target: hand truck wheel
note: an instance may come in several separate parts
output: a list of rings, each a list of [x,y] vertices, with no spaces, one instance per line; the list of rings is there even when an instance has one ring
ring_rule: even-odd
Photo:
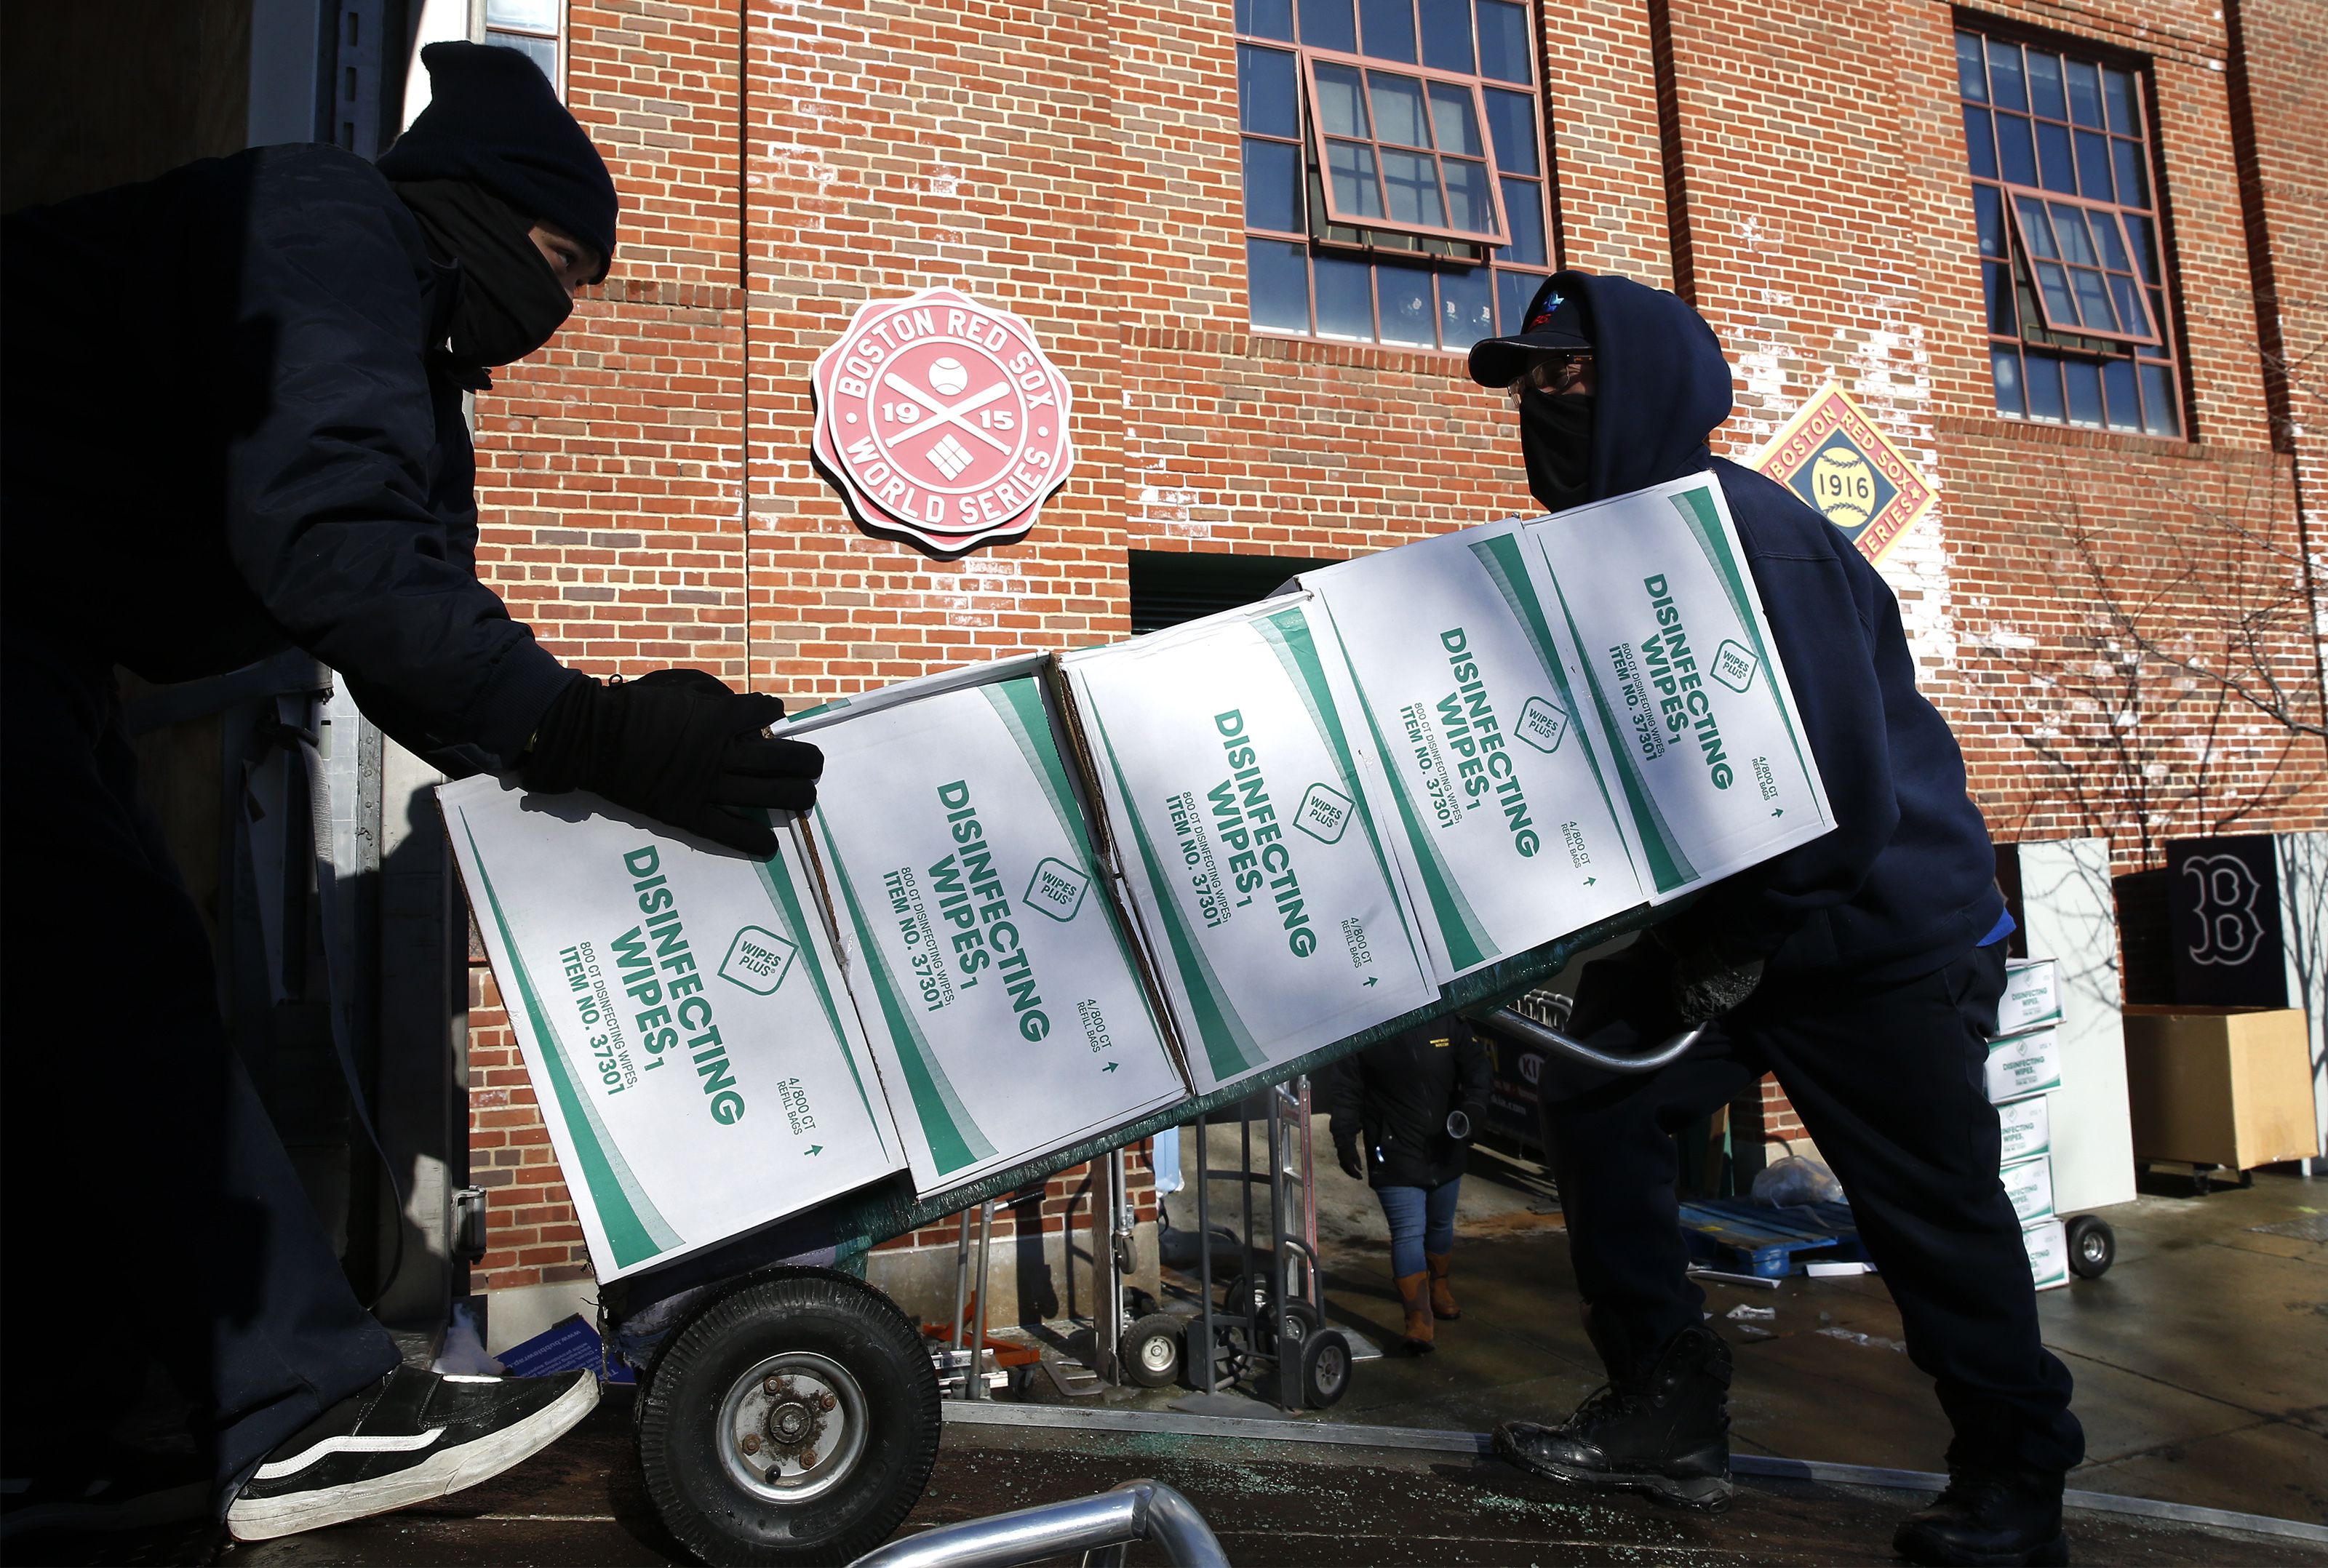
[[[1352,1365],[1351,1350],[1347,1337],[1338,1329],[1319,1329],[1309,1334],[1300,1345],[1300,1385],[1305,1404],[1312,1409],[1326,1409],[1336,1404],[1348,1389]]]
[[[1180,1375],[1186,1358],[1183,1348],[1184,1323],[1178,1318],[1159,1311],[1138,1319],[1125,1332],[1120,1343],[1119,1361],[1131,1382],[1142,1387],[1163,1387],[1174,1382]]]
[[[2067,1227],[2069,1266],[2080,1278],[2096,1279],[2106,1274],[2114,1263],[2115,1250],[2114,1230],[2107,1222],[2094,1216],[2080,1216],[2070,1220]]]

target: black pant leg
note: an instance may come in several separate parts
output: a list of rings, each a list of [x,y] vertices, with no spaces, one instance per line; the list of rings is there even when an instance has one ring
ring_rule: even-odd
[[[85,1476],[116,1469],[129,1454],[228,1484],[328,1405],[387,1372],[398,1359],[392,1340],[356,1300],[221,1021],[209,939],[151,815],[136,798],[136,768],[108,672],[12,639],[5,654],[6,736],[0,768],[8,955],[0,1017],[8,1077],[0,1096],[8,1229],[9,1323],[0,1330],[0,1395],[9,1476]]]
[[[1767,1057],[1811,1136],[1843,1183],[1862,1237],[1902,1317],[1910,1358],[1931,1377],[1959,1441],[1951,1459],[2004,1451],[2039,1469],[2067,1470],[2083,1457],[2083,1432],[2070,1410],[2070,1374],[2042,1344],[2032,1282],[2019,1224],[1999,1181],[2000,1123],[1983,1087],[1986,1034],[1994,1027],[2004,963],[2000,945],[1977,950],[1930,975],[1895,986],[1866,988],[1801,982],[1767,986],[1731,1018],[1731,1027]]]

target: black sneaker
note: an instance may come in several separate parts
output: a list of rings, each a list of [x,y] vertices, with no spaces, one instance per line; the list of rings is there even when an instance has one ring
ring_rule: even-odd
[[[1920,1564],[2036,1565],[2056,1568],[2070,1562],[2068,1543],[2062,1526],[2063,1477],[2059,1473],[2029,1470],[1953,1470],[1947,1489],[1933,1503],[1905,1518],[1894,1535],[1894,1549],[1910,1562]]]
[[[1539,1475],[1598,1490],[1642,1492],[1664,1502],[1706,1511],[1726,1510],[1732,1499],[1727,1439],[1726,1399],[1732,1368],[1728,1346],[1708,1330],[1694,1327],[1676,1337],[1641,1380],[1615,1382],[1586,1401],[1557,1428],[1525,1422],[1506,1422],[1495,1431],[1496,1451],[1509,1461]]]
[[[504,1471],[548,1446],[583,1419],[598,1401],[598,1380],[587,1370],[532,1379],[440,1375],[400,1367],[381,1381],[334,1406],[269,1454],[228,1509],[227,1524],[238,1541],[265,1540],[386,1512],[450,1494]]]

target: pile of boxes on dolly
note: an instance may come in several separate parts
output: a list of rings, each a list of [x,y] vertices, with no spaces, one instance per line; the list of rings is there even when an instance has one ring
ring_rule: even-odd
[[[1996,1033],[1990,1041],[1985,1076],[1989,1097],[1998,1107],[2002,1141],[2002,1181],[2020,1219],[2035,1283],[2040,1291],[2068,1284],[2072,1269],[2065,1224],[2056,1212],[2051,1154],[2052,1144],[2051,1096],[2062,1087],[2062,1052],[2059,1038],[2064,1012],[2056,962],[2051,958],[2009,962]]]

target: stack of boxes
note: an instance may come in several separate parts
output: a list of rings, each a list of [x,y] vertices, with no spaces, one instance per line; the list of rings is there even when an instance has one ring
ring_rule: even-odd
[[[2061,1086],[2061,998],[2055,961],[2041,959],[2010,962],[1996,1033],[1989,1044],[1985,1077],[1988,1097],[1998,1107],[2002,1138],[2002,1181],[2021,1222],[2035,1283],[2041,1290],[2067,1284],[2070,1274],[2064,1226],[2056,1214],[2051,1170],[2051,1094]]]

